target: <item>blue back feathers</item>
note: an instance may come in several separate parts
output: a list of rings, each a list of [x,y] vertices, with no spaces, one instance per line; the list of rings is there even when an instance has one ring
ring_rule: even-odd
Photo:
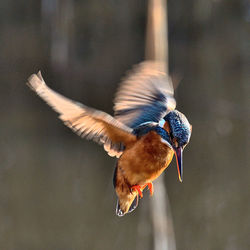
[[[150,132],[150,131],[154,131],[158,134],[171,145],[170,137],[169,136],[166,130],[162,128],[156,123],[145,123],[147,124],[143,124],[137,127],[133,130],[133,134],[134,134],[138,137],[140,137]]]

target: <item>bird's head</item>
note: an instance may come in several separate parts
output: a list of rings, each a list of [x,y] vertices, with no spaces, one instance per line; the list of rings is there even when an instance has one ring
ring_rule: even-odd
[[[160,126],[161,126],[168,132],[170,139],[171,145],[174,151],[176,157],[177,167],[179,179],[182,183],[183,177],[183,160],[182,153],[184,148],[188,143],[189,142],[192,130],[192,127],[185,116],[185,115],[180,112],[176,110],[169,112],[160,122]]]

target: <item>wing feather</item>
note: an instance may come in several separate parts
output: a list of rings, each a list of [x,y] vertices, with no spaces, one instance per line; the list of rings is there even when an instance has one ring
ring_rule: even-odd
[[[82,104],[73,101],[67,98],[56,92],[48,87],[42,77],[41,73],[39,71],[38,74],[33,74],[28,80],[27,85],[41,97],[49,105],[57,112],[59,113],[59,118],[70,128],[80,136],[85,138],[89,140],[93,140],[98,143],[103,145],[105,150],[107,151],[109,155],[119,157],[122,153],[124,146],[136,140],[136,137],[132,133],[132,129],[123,124],[109,115],[105,113],[88,107]]]
[[[117,92],[114,103],[115,118],[130,127],[134,128],[139,125],[146,122],[157,122],[170,111],[175,109],[176,103],[173,96],[174,92],[171,80],[163,70],[163,66],[160,62],[150,61],[145,61],[135,66],[133,70],[128,73],[127,77],[124,78]]]

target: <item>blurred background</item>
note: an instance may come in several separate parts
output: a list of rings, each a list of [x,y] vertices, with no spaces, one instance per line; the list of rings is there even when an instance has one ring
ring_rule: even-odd
[[[0,118],[0,249],[7,250],[52,249],[68,250],[89,249],[150,250],[153,246],[152,225],[148,194],[144,195],[136,211],[119,219],[115,214],[116,197],[112,185],[115,160],[109,157],[99,145],[81,139],[62,124],[55,113],[25,85],[26,79],[33,73],[41,69],[45,80],[52,88],[70,98],[112,114],[112,100],[120,80],[127,70],[144,59],[147,4],[145,0],[107,1],[93,0],[18,0],[1,0],[0,5]],[[177,249],[184,250],[216,249],[220,250],[249,249],[250,213],[249,157],[250,139],[249,119],[250,45],[250,2],[246,0],[168,0],[169,31],[169,58],[170,74],[181,80],[176,90],[177,108],[187,116],[193,127],[191,142],[184,152],[184,183],[178,183],[175,160],[165,172],[164,179],[170,201]]]

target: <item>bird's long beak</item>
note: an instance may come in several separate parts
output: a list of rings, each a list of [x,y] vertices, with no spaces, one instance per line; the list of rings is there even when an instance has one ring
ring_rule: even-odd
[[[183,180],[183,156],[182,158],[183,149],[180,147],[176,148],[174,150],[176,158],[177,167],[179,180],[181,183]]]

